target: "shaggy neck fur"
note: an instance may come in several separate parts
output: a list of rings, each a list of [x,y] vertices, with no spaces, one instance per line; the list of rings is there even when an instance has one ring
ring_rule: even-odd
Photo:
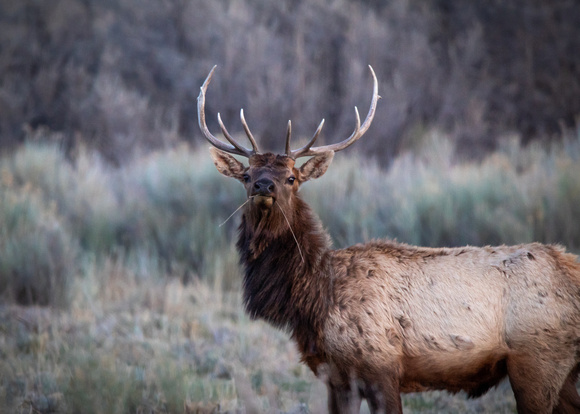
[[[261,210],[253,205],[245,210],[239,230],[238,248],[241,262],[245,269],[243,292],[246,309],[252,318],[261,318],[278,327],[289,330],[296,341],[304,359],[310,365],[319,365],[308,360],[315,357],[318,361],[321,357],[318,352],[323,322],[327,314],[332,296],[329,273],[326,269],[328,266],[329,238],[306,203],[295,195],[293,199],[294,205],[284,211],[292,227],[296,241],[279,207],[275,205],[269,210]]]

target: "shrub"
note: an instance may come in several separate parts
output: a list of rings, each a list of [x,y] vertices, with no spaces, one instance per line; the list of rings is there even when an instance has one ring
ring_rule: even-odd
[[[50,305],[60,307],[67,305],[70,285],[77,269],[76,260],[78,251],[75,241],[66,230],[55,209],[45,204],[39,194],[29,186],[19,189],[11,188],[3,184],[0,188],[0,220],[3,224],[0,228],[0,293],[22,304]]]
[[[70,161],[56,145],[28,144],[0,162],[1,178],[0,220],[4,223],[0,231],[0,283],[2,292],[22,302],[48,304],[65,303],[70,280],[77,274],[100,273],[94,268],[112,266],[116,274],[155,278],[173,274],[187,281],[193,277],[204,278],[227,290],[239,287],[240,274],[235,247],[235,229],[241,213],[225,221],[244,201],[244,192],[239,183],[221,176],[215,169],[206,150],[194,151],[184,146],[157,152],[116,169],[105,166],[96,154],[82,150]],[[387,170],[355,153],[337,155],[333,165],[321,180],[306,184],[302,190],[306,199],[321,218],[338,248],[384,236],[413,244],[436,246],[511,244],[535,241],[563,244],[574,251],[580,249],[580,162],[580,138],[571,139],[563,146],[522,148],[515,142],[477,163],[465,163],[455,157],[454,147],[444,135],[432,131],[415,150],[398,157]]]
[[[209,156],[205,151],[195,153],[182,146],[174,150],[155,153],[130,165],[125,169],[122,190],[125,194],[124,205],[125,210],[124,225],[127,230],[122,237],[123,246],[128,249],[145,248],[155,251],[168,271],[176,270],[175,265],[184,265],[198,274],[211,274],[217,263],[224,263],[224,259],[230,251],[230,244],[235,226],[235,221],[230,221],[222,227],[218,226],[243,202],[243,193],[232,180],[225,180],[216,172]],[[225,267],[231,268],[226,261]]]
[[[97,153],[80,148],[74,162],[66,158],[61,148],[55,144],[26,144],[20,148],[10,157],[5,157],[2,164],[12,172],[15,186],[29,186],[37,192],[46,205],[54,205],[70,231],[79,241],[84,249],[97,253],[108,252],[116,243],[116,236],[122,223],[118,214],[119,205],[113,190],[114,174],[101,161]]]
[[[580,197],[580,163],[573,157],[580,147],[580,139],[568,141],[566,149],[560,146],[549,148],[533,147],[523,148],[513,143],[478,163],[466,163],[455,159],[453,147],[442,134],[431,133],[424,143],[412,153],[404,154],[396,159],[388,170],[383,170],[376,165],[358,157],[338,155],[325,177],[323,186],[306,185],[304,191],[339,247],[379,237],[391,237],[407,243],[432,246],[511,244],[535,241],[565,244],[569,249],[578,250],[580,231],[578,224]]]

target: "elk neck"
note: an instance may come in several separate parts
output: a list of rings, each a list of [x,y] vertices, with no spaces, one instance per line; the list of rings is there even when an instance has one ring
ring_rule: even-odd
[[[286,212],[288,223],[276,207],[266,213],[262,213],[246,209],[242,217],[237,245],[241,263],[245,270],[243,285],[243,292],[246,309],[252,318],[261,318],[282,329],[289,329],[304,355],[305,351],[311,352],[317,341],[311,336],[321,331],[323,322],[331,301],[331,281],[329,269],[330,247],[330,238],[311,208],[296,194]]]

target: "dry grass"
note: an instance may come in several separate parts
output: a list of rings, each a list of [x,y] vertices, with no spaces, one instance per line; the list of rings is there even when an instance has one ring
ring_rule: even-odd
[[[153,283],[118,273],[113,264],[107,264],[92,278],[81,282],[71,310],[57,311],[49,308],[8,306],[0,308],[1,355],[0,366],[0,413],[247,413],[321,413],[326,411],[325,387],[299,360],[297,352],[287,335],[260,322],[248,320],[241,308],[238,294],[225,294],[199,282],[185,286],[176,280]],[[508,385],[504,384],[479,400],[467,400],[464,395],[451,396],[443,391],[404,396],[405,413],[487,413],[514,412],[514,403]]]
[[[83,280],[69,311],[56,311],[48,308],[8,306],[0,309],[2,354],[0,399],[6,412],[149,413],[212,412],[210,408],[219,406],[219,412],[266,412],[291,411],[302,404],[315,405],[314,378],[299,362],[296,351],[285,335],[258,322],[250,322],[242,312],[237,295],[226,295],[201,283],[185,286],[176,280],[155,283],[119,273],[115,265],[106,263],[92,280]]]

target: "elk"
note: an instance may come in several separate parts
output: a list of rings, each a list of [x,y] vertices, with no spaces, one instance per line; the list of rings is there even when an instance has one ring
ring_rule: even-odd
[[[211,134],[205,122],[205,97],[215,66],[202,84],[198,100],[198,121],[204,136],[211,143],[210,154],[219,173],[242,182],[247,194],[239,228],[237,247],[244,272],[243,297],[246,310],[252,318],[260,318],[279,328],[287,330],[297,345],[302,360],[317,375],[325,378],[328,391],[328,408],[330,413],[357,413],[364,397],[373,413],[402,413],[401,393],[441,389],[454,393],[464,390],[471,398],[481,396],[507,376],[515,396],[518,413],[580,413],[580,399],[575,384],[580,371],[580,265],[575,257],[560,246],[535,243],[494,247],[430,248],[413,246],[388,240],[379,240],[335,250],[320,221],[297,191],[302,183],[323,176],[336,152],[345,149],[361,138],[371,125],[379,97],[377,78],[370,67],[374,85],[370,108],[362,126],[355,106],[356,127],[351,136],[341,142],[322,146],[314,146],[324,123],[323,119],[310,141],[299,149],[291,150],[291,125],[288,121],[285,154],[261,153],[241,111],[241,121],[252,148],[243,147],[228,133],[218,113],[218,122],[227,143]],[[247,167],[231,154],[249,158]],[[308,156],[308,161],[298,167],[295,160]]]

